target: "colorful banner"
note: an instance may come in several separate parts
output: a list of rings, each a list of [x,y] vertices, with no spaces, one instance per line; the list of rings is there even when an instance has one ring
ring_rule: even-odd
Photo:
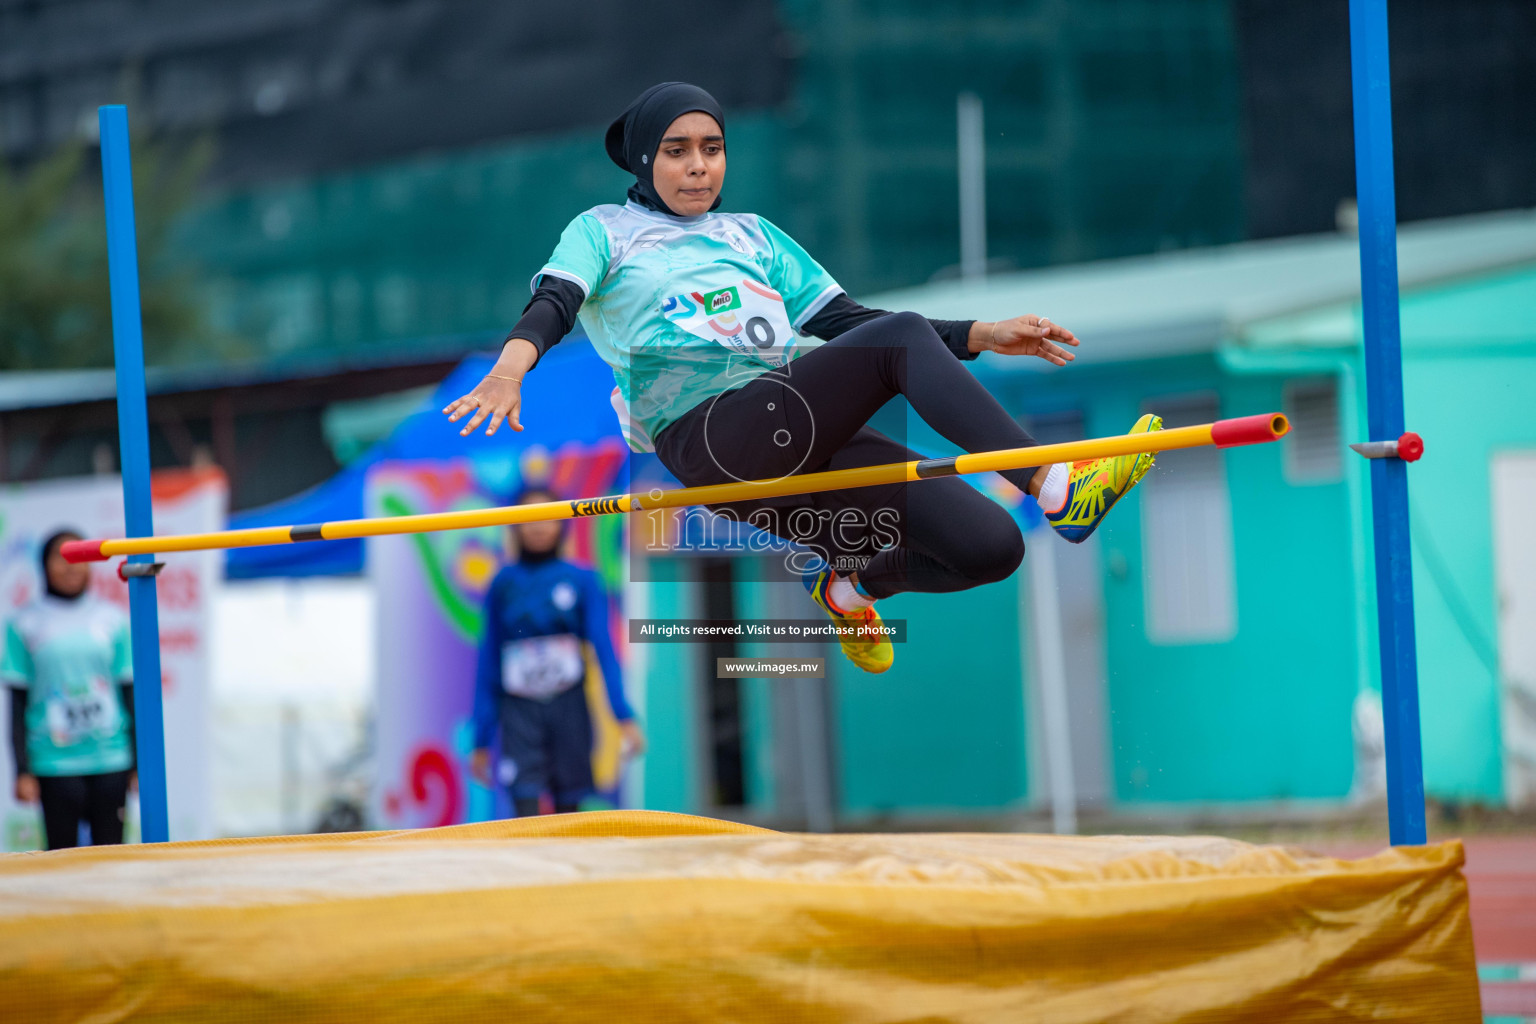
[[[375,823],[384,828],[432,827],[510,815],[506,793],[474,783],[468,769],[472,740],[473,689],[485,591],[508,555],[505,528],[370,538],[367,551],[368,572],[377,598],[377,770],[372,812]],[[501,469],[489,474],[471,460],[384,462],[370,469],[365,488],[365,513],[373,517],[485,508],[503,503],[524,477],[546,481],[560,496],[599,496],[613,488],[628,451],[616,437],[592,446],[570,445],[551,455],[532,449],[523,454],[513,481]],[[624,579],[623,522],[619,516],[571,521],[567,534],[565,557],[597,569],[613,601],[612,630],[622,663],[624,635],[618,599]],[[615,802],[619,779],[619,735],[589,650],[587,691],[596,729],[594,770],[605,799]]]
[[[169,557],[157,582],[171,839],[184,840],[214,838],[209,771],[209,675],[208,640],[209,610],[222,577],[222,551]],[[0,617],[26,604],[42,587],[38,548],[45,538],[60,528],[76,529],[86,536],[120,537],[124,531],[121,482],[117,476],[103,476],[7,485],[0,489]],[[157,535],[221,530],[226,518],[227,483],[218,469],[160,471],[152,476],[153,514]],[[0,846],[9,851],[37,849],[43,844],[39,808],[15,803],[13,769],[8,745],[0,760]],[[116,574],[120,559],[92,566],[91,586],[96,593],[128,610],[128,587]],[[0,702],[0,719],[9,737],[9,700]]]

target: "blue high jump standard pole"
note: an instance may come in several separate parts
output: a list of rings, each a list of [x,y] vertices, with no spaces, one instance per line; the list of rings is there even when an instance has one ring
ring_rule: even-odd
[[[99,121],[107,233],[117,399],[126,535],[133,538],[153,536],[146,394],[127,109],[119,104],[99,107]],[[156,583],[153,575],[129,576],[135,730],[142,838],[145,842],[166,842],[169,838]],[[152,563],[153,555],[129,556],[128,563]]]
[[[1368,427],[1370,440],[1392,440],[1405,432],[1397,272],[1389,49],[1386,0],[1350,0],[1351,58]],[[1392,845],[1415,845],[1427,842],[1415,643],[1406,462],[1398,458],[1371,458],[1370,466],[1390,835]]]

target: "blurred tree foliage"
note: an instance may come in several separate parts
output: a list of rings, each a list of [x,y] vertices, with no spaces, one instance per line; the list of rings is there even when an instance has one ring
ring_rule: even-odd
[[[113,356],[105,218],[97,147],[75,142],[22,171],[0,165],[0,370],[112,366]],[[132,156],[145,357],[150,364],[200,362],[231,357],[246,347],[237,339],[207,323],[196,269],[179,264],[167,242],[176,217],[188,207],[214,152],[209,138],[175,146],[134,133]]]

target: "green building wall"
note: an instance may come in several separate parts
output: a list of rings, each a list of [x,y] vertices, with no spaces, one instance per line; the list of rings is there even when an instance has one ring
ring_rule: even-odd
[[[1167,644],[1149,638],[1146,617],[1141,489],[1117,506],[1102,526],[1109,743],[1114,800],[1121,804],[1203,803],[1340,798],[1348,793],[1354,769],[1349,714],[1357,689],[1354,599],[1346,482],[1294,485],[1285,480],[1279,445],[1230,450],[1222,454],[1231,508],[1237,630],[1228,641]],[[1008,384],[1009,406],[1022,415],[1078,409],[1090,437],[1125,432],[1151,398],[1215,392],[1221,417],[1281,410],[1288,376],[1236,376],[1223,371],[1211,355],[1101,367],[1085,367]]]
[[[947,811],[985,811],[1014,806],[1027,798],[1024,689],[1018,654],[1018,599],[1021,576],[950,595],[902,594],[881,603],[884,618],[907,620],[908,642],[898,647],[895,667],[879,676],[865,675],[836,657],[836,751],[841,814],[852,818],[895,816]]]
[[[1450,799],[1498,802],[1504,798],[1500,733],[1498,650],[1499,630],[1491,499],[1491,460],[1501,452],[1536,450],[1536,269],[1527,267],[1405,296],[1402,307],[1406,423],[1426,439],[1426,455],[1409,469],[1414,586],[1426,782],[1431,794]]]
[[[1529,410],[1536,391],[1536,266],[1518,266],[1403,293],[1400,310],[1406,426],[1426,438],[1425,457],[1408,468],[1421,725],[1426,791],[1434,798],[1499,804],[1504,797],[1500,716],[1499,629],[1491,498],[1491,461],[1499,452],[1536,452],[1536,425]],[[1361,318],[1358,305],[1335,307],[1253,326],[1246,332],[1253,356],[1269,367],[1344,366],[1355,384],[1352,409],[1342,423],[1346,441],[1366,438]],[[1367,614],[1365,672],[1371,686],[1379,690],[1373,560],[1369,545],[1370,500],[1365,462],[1348,453],[1345,467],[1356,476],[1361,494],[1360,522],[1352,525],[1366,542],[1356,591]]]
[[[1426,456],[1409,470],[1416,631],[1426,785],[1431,794],[1449,799],[1497,802],[1503,798],[1499,703],[1497,599],[1493,551],[1490,461],[1497,451],[1522,448],[1536,451],[1536,424],[1531,421],[1536,390],[1536,359],[1484,350],[1437,355],[1414,353],[1405,360],[1405,402],[1408,426],[1426,438]]]

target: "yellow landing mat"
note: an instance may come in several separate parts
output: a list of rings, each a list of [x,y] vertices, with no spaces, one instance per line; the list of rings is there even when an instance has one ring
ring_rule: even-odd
[[[1211,837],[1068,837],[972,834],[802,835],[656,812],[605,812],[417,831],[125,847],[0,856],[0,1019],[33,1024],[68,1021],[349,1022],[372,1024],[451,1022],[919,1021],[1100,1022],[1479,1021],[1479,1001],[1460,843],[1393,849],[1353,862]]]

